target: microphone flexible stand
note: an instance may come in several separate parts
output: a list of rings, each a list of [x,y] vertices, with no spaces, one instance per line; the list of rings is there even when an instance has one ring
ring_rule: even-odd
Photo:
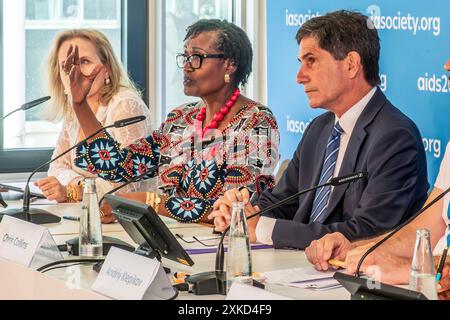
[[[224,244],[223,244],[225,236],[230,229],[229,226],[222,234],[216,253],[215,271],[209,272],[205,272],[189,276],[185,281],[192,285],[192,290],[194,294],[199,295],[219,294],[226,295],[226,273],[224,270],[224,259],[225,255]],[[295,200],[302,195],[320,188],[330,186],[337,186],[349,183],[356,180],[366,178],[368,174],[367,172],[361,172],[330,179],[329,182],[303,190],[254,214],[250,215],[247,219],[248,220],[282,206]],[[260,286],[255,281],[254,282],[255,286]]]
[[[99,129],[92,134],[58,156],[48,161],[37,168],[31,173],[27,180],[23,198],[23,205],[21,209],[12,209],[0,212],[0,221],[4,215],[8,215],[18,219],[24,220],[38,225],[59,223],[61,221],[61,217],[52,214],[45,210],[33,208],[30,208],[31,197],[30,196],[30,189],[29,185],[33,176],[40,170],[55,161],[59,159],[68,153],[77,148],[100,133],[102,131],[113,127],[120,128],[145,120],[146,116],[140,116],[117,121],[114,124],[103,127]]]
[[[360,277],[360,270],[363,263],[368,256],[384,243],[390,239],[402,229],[414,220],[424,212],[434,205],[446,195],[450,192],[450,188],[449,188],[443,192],[427,205],[424,207],[402,224],[396,228],[385,237],[379,241],[366,251],[366,252],[361,258],[358,263],[358,265],[355,274],[356,277]]]

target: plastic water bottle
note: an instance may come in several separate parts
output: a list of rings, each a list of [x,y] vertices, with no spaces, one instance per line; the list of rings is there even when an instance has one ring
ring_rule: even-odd
[[[417,232],[414,254],[411,267],[410,280],[410,289],[422,293],[430,300],[438,300],[437,289],[437,285],[435,277],[435,271],[430,241],[430,232],[426,229],[419,229]]]
[[[233,203],[232,218],[230,227],[227,260],[226,276],[227,280],[227,292],[230,290],[231,286],[234,282],[238,282],[250,285],[252,285],[252,267],[250,243],[248,233],[248,229],[244,205],[243,203]]]
[[[85,181],[83,196],[82,211],[80,219],[79,242],[79,253],[81,257],[98,257],[103,256],[102,229],[100,214],[100,211],[96,189],[95,180],[94,178],[86,178]]]

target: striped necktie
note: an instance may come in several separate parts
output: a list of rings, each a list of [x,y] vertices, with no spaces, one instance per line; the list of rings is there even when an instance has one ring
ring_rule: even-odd
[[[339,151],[340,147],[340,141],[341,135],[345,132],[337,122],[334,127],[331,135],[328,141],[325,158],[322,168],[319,184],[323,184],[326,183],[333,177],[337,161]],[[310,222],[318,222],[322,223],[325,222],[321,218],[326,211],[332,190],[331,186],[327,186],[317,190],[316,193],[313,204],[312,213],[311,212]]]

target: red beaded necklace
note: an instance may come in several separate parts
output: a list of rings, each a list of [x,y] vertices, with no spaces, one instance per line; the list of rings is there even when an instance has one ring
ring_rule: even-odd
[[[221,108],[219,112],[216,113],[214,117],[206,127],[202,128],[203,121],[206,119],[206,107],[202,108],[196,118],[198,120],[197,125],[195,129],[196,134],[202,137],[206,134],[208,130],[212,129],[216,129],[219,127],[219,123],[223,120],[230,110],[234,105],[240,96],[241,94],[240,90],[236,89],[231,97],[227,102],[224,107]]]

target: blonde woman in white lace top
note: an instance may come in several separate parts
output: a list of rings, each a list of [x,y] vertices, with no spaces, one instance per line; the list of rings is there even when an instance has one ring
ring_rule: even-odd
[[[72,110],[68,76],[61,67],[71,46],[78,46],[81,59],[81,70],[83,74],[90,74],[96,65],[101,64],[107,67],[100,80],[94,83],[88,95],[88,104],[95,114],[98,121],[104,126],[111,124],[118,120],[141,115],[146,116],[146,121],[119,129],[113,129],[109,131],[119,143],[125,147],[140,138],[148,135],[152,132],[150,114],[147,107],[115,56],[111,45],[107,38],[101,33],[95,30],[81,29],[64,31],[57,35],[49,59],[48,67],[49,79],[49,89],[52,94],[53,102],[44,112],[45,119],[56,122],[63,121],[63,126],[56,145],[53,157],[55,157],[85,138],[84,134]],[[90,175],[84,171],[74,166],[75,151],[53,163],[49,168],[48,177],[35,183],[48,199],[60,202],[72,202],[82,200],[82,192],[81,181]],[[116,184],[97,178],[97,189],[100,196],[117,186]],[[136,192],[143,188],[147,191],[152,188],[152,182],[146,182],[145,186],[141,183],[137,183],[124,187],[123,192]]]

